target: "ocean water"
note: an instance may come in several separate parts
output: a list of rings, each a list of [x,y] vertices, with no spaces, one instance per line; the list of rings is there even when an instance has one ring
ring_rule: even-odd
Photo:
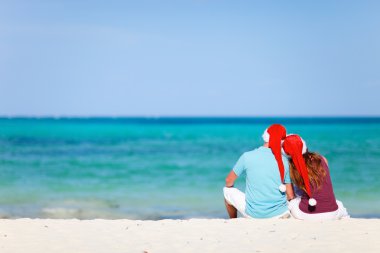
[[[224,179],[242,153],[262,145],[261,134],[268,125],[277,122],[285,125],[290,133],[300,133],[307,142],[309,149],[325,155],[329,161],[336,198],[343,201],[352,217],[380,217],[380,118],[60,118],[0,118],[0,216],[10,218],[22,217],[41,218],[72,218],[87,219],[100,218],[115,219],[120,218],[141,219],[188,218],[197,217],[226,218],[222,190]],[[237,185],[244,191],[244,178],[240,178]]]

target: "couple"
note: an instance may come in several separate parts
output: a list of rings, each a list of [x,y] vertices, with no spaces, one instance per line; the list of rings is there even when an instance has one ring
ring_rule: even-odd
[[[265,130],[263,135],[264,145],[252,151],[246,152],[240,157],[233,169],[226,178],[226,185],[224,189],[224,195],[226,208],[230,218],[237,218],[237,210],[245,217],[261,219],[262,218],[288,218],[292,216],[297,219],[308,220],[331,220],[349,217],[347,212],[342,203],[336,200],[333,190],[327,160],[320,154],[308,151],[306,144],[300,136],[292,134],[286,136],[286,129],[282,125],[274,124]],[[233,186],[236,179],[244,173],[246,174],[246,187],[245,194]],[[286,153],[287,159],[282,153]]]

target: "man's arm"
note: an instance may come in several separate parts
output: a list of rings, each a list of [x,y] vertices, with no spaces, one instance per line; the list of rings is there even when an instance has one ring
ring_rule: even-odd
[[[231,171],[228,175],[225,180],[226,184],[225,183],[226,187],[233,187],[234,185],[235,180],[238,178],[238,177],[234,171],[232,169]]]

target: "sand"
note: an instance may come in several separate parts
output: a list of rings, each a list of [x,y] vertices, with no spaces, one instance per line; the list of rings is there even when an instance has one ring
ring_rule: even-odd
[[[291,219],[283,220],[252,220],[240,218],[232,220],[212,219],[171,220],[149,221],[123,220],[78,220],[28,219],[0,220],[0,253],[7,253],[13,252],[22,253],[52,253],[56,252],[75,253],[94,253],[101,252],[108,253],[147,252],[151,253],[164,252],[277,252],[380,252],[380,219],[348,219],[336,221],[310,222]]]

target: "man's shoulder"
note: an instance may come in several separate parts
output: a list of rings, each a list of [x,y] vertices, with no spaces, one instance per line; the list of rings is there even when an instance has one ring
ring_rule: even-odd
[[[271,149],[263,146],[259,146],[261,147],[258,147],[254,149],[247,152],[248,153],[256,153],[267,152],[271,152]]]
[[[252,150],[247,151],[242,154],[242,156],[248,157],[250,156],[254,156],[262,152],[263,151],[261,147],[257,147],[259,148],[256,148]]]

